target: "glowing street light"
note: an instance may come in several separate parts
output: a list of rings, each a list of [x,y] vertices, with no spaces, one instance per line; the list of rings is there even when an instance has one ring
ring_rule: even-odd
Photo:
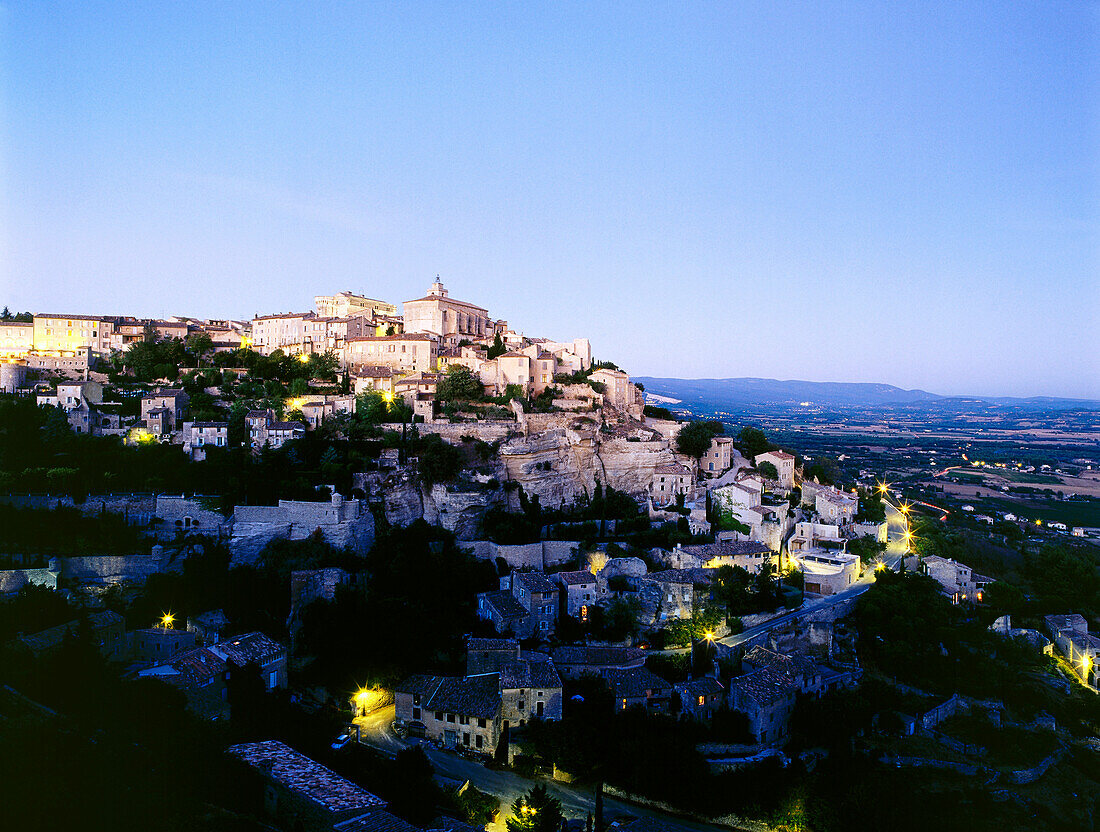
[[[883,481],[878,484],[877,489],[881,495],[885,495],[887,492],[889,487],[887,482]]]
[[[874,569],[875,572],[878,573],[884,572],[887,568],[886,563],[882,561],[878,561],[875,566]]]
[[[713,642],[715,637],[715,633],[711,630],[707,630],[704,634],[705,640],[709,642]]]
[[[160,626],[164,629],[172,629],[176,617],[170,612],[168,612],[163,614],[160,620]]]
[[[903,514],[908,515],[911,509],[911,504],[907,503],[903,503],[898,507]]]
[[[304,353],[299,353],[298,360],[302,363],[308,363],[309,359],[308,355]]]

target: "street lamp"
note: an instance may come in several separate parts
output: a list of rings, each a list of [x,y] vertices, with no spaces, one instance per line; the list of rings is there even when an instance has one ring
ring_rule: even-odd
[[[160,626],[165,630],[173,628],[175,617],[171,612],[163,613],[160,622]]]

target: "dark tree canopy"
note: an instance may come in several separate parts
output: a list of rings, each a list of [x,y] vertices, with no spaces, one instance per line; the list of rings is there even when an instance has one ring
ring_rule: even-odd
[[[676,438],[677,450],[681,453],[699,460],[706,453],[714,437],[723,433],[725,429],[720,422],[712,421],[698,421],[688,423],[681,428]]]

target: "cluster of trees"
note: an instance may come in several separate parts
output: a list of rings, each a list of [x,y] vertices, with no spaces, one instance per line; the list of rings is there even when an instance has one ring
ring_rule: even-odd
[[[12,313],[8,307],[4,306],[2,312],[0,312],[0,322],[11,323],[33,323],[33,314],[29,312],[16,313]]]

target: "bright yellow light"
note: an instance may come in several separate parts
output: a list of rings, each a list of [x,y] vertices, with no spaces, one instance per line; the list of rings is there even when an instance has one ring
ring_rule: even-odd
[[[309,355],[302,353],[298,355],[298,360],[302,363],[308,363],[309,359]]]
[[[1042,524],[1041,518],[1040,520],[1038,517],[1035,521],[1035,525],[1037,526],[1041,526]]]
[[[899,508],[903,514],[908,514],[911,508],[911,505],[907,503],[903,503]]]
[[[301,398],[296,398],[287,400],[287,409],[291,411],[296,410],[300,410],[305,403],[305,400]]]
[[[161,627],[165,629],[172,629],[175,617],[171,612],[168,612],[163,614],[160,620]]]
[[[383,399],[387,404],[391,403],[394,399],[393,393],[389,391],[385,391],[383,394]]]
[[[704,633],[704,638],[708,641],[713,641],[715,637],[714,631],[709,630]]]
[[[879,493],[885,495],[888,490],[888,483],[882,482],[877,486]]]
[[[875,564],[875,572],[881,572],[885,571],[887,567],[885,563],[880,561]]]

